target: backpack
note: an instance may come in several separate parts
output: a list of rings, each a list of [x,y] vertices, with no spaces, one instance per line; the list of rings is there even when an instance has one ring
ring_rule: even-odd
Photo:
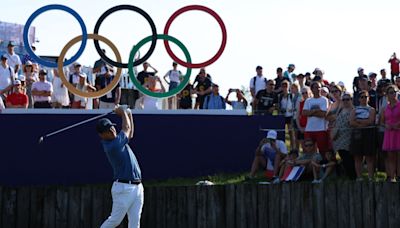
[[[284,108],[286,109],[281,109],[283,108],[279,106],[281,106],[281,102],[283,98],[283,95],[282,94],[278,94],[278,109],[281,114],[287,113],[286,112],[287,107]],[[288,97],[291,100],[292,104],[292,105],[293,106],[296,104],[293,104],[294,103],[293,100],[293,96],[291,92],[290,94],[289,92]],[[291,110],[294,110],[293,107],[291,108],[293,109]]]
[[[253,79],[253,86],[255,89],[256,81],[256,77],[258,76],[254,76]],[[264,78],[265,86],[267,84],[267,80],[268,79]]]

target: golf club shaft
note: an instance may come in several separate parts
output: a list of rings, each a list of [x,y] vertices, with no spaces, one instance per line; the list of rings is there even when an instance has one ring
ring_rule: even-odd
[[[86,123],[100,118],[110,114],[114,112],[112,110],[111,112],[105,113],[91,118],[74,124],[70,126],[63,128],[48,134],[43,137],[49,137],[56,134],[67,130],[78,126]]]

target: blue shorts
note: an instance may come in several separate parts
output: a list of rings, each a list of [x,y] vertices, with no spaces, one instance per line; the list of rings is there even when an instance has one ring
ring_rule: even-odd
[[[178,87],[178,83],[176,82],[171,81],[169,85],[169,91],[170,91]]]
[[[264,156],[266,160],[270,160],[272,165],[274,165],[275,158],[276,154],[275,150],[272,149],[268,147],[265,147],[263,151]]]

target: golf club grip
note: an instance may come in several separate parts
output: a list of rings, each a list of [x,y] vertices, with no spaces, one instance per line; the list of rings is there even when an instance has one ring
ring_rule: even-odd
[[[114,112],[115,111],[110,111],[112,112],[105,113],[88,119],[74,124],[72,125],[61,129],[48,134],[43,137],[49,137],[60,132],[70,129],[75,127],[86,123],[100,118],[108,115]]]

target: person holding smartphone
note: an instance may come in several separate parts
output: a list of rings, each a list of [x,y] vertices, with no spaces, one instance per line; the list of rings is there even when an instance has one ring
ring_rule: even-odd
[[[225,98],[225,102],[233,107],[231,108],[233,109],[246,109],[248,103],[244,96],[244,94],[241,90],[237,89],[229,89],[227,96]],[[230,94],[234,92],[236,92],[237,100],[238,101],[231,101],[228,99]]]

